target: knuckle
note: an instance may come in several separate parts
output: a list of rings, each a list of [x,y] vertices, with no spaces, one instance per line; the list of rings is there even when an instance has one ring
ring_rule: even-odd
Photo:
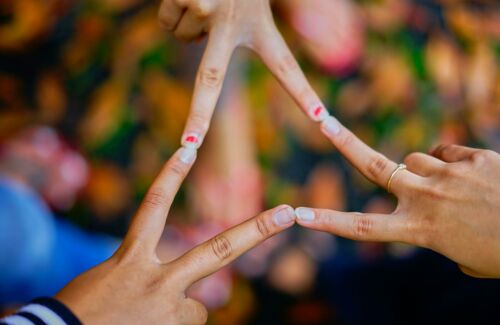
[[[320,210],[316,212],[317,223],[321,225],[322,225],[323,229],[330,229],[330,226],[332,226],[332,219],[327,211],[320,209],[322,210]]]
[[[483,150],[484,152],[485,157],[488,159],[497,158],[499,154],[496,152],[492,150],[488,149],[487,150]]]
[[[199,82],[203,85],[214,89],[220,87],[222,80],[222,75],[220,70],[216,68],[202,68],[199,73],[198,76]]]
[[[265,217],[265,215],[261,215],[257,216],[255,221],[257,229],[259,233],[262,237],[267,237],[271,234],[272,230],[271,226],[270,226],[268,221]]]
[[[340,137],[340,143],[339,143],[341,147],[348,147],[354,142],[355,138],[354,134],[349,131],[345,132],[343,132],[343,133]]]
[[[147,193],[144,199],[144,203],[145,205],[153,207],[153,208],[161,206],[166,200],[167,199],[167,195],[164,190],[158,187],[152,187]]]
[[[304,98],[305,99],[309,98],[313,98],[314,94],[314,92],[310,86],[308,85],[305,86],[305,87],[301,89],[298,93],[300,98]]]
[[[480,151],[473,153],[471,156],[471,161],[476,165],[481,165],[484,161],[486,157],[484,151]]]
[[[440,145],[440,146],[438,150],[439,155],[443,157],[447,156],[447,155],[451,154],[452,151],[455,150],[455,145]]]
[[[494,151],[488,150],[479,150],[481,151],[474,152],[471,156],[471,160],[474,165],[480,166],[490,159],[495,158],[493,157],[497,155]]]
[[[230,241],[225,237],[221,235],[218,235],[210,240],[210,245],[214,254],[219,258],[219,260],[223,261],[230,257],[232,253],[232,247]]]
[[[332,233],[337,233],[339,230],[338,224],[336,221],[335,217],[330,214],[327,210],[320,210],[316,212],[317,221],[317,225],[321,226],[321,230],[326,231]],[[351,229],[346,230],[349,232],[350,230]]]
[[[354,237],[361,238],[365,237],[371,234],[373,230],[373,220],[361,215],[356,215],[353,219],[353,225],[352,229],[353,235]]]
[[[322,209],[316,212],[317,220],[318,224],[319,224],[323,225],[326,229],[330,229],[334,224],[333,218],[332,218],[330,214],[327,210],[322,210]]]
[[[403,162],[407,165],[410,166],[412,166],[417,163],[418,157],[419,155],[416,153],[411,153],[405,157]]]
[[[209,116],[205,116],[203,113],[199,112],[193,112],[189,119],[190,123],[195,126],[194,127],[193,129],[199,130],[200,134],[205,134],[207,131],[209,127],[209,122],[210,118]],[[203,111],[207,111],[209,110],[205,110]]]
[[[367,171],[369,175],[370,176],[374,179],[378,179],[387,169],[389,164],[389,160],[383,156],[381,155],[376,155],[375,157],[371,158],[368,164]]]
[[[183,163],[177,159],[170,161],[168,167],[168,172],[173,174],[179,177],[184,177],[187,171],[187,167],[186,164]]]
[[[297,62],[294,57],[290,54],[285,54],[279,61],[278,65],[278,69],[281,75],[286,75],[296,71],[299,70],[299,66]]]

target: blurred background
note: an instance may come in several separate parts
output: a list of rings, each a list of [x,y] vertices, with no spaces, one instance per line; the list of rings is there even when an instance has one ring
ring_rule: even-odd
[[[158,1],[136,0],[1,0],[0,5],[0,283],[0,309],[5,313],[37,296],[54,294],[73,277],[109,257],[117,247],[138,204],[166,159],[179,147],[179,141],[188,112],[195,74],[205,43],[182,44],[160,29],[157,20]],[[498,1],[423,0],[282,0],[273,2],[277,23],[308,77],[331,112],[371,146],[398,162],[411,151],[425,151],[439,143],[455,143],[500,150],[500,7]],[[190,293],[210,308],[209,324],[500,324],[500,281],[475,279],[462,275],[455,264],[433,252],[401,244],[359,243],[295,227],[246,254],[231,266],[196,284]],[[226,228],[277,204],[389,213],[395,206],[394,198],[367,181],[347,163],[296,106],[254,54],[241,50],[234,55],[211,128],[195,167],[174,203],[158,253],[167,261]]]

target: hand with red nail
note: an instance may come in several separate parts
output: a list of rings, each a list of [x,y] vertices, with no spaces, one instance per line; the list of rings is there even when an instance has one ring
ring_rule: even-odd
[[[415,153],[408,155],[404,161],[405,165],[398,165],[369,147],[331,116],[322,123],[322,130],[345,157],[362,173],[372,181],[393,193],[398,198],[398,206],[392,214],[374,214],[305,208],[296,208],[297,222],[302,226],[357,240],[376,241],[398,241],[429,248],[444,255],[458,263],[462,271],[469,275],[479,277],[500,277],[500,155],[492,151],[452,145],[438,147],[429,154]]]
[[[233,52],[238,46],[246,47],[256,52],[307,115],[316,121],[321,121],[329,114],[310,85],[274,23],[269,0],[163,0],[159,12],[159,19],[162,26],[168,31],[172,31],[177,38],[188,41],[198,39],[208,33],[208,43],[198,70],[190,112],[182,141],[183,146],[196,148],[200,146],[207,131],[220,93],[227,68]]]
[[[262,213],[218,235],[206,242],[196,247],[172,262],[163,263],[156,254],[157,245],[163,231],[169,210],[177,191],[196,158],[196,150],[182,147],[167,163],[149,190],[131,225],[122,245],[110,259],[77,277],[55,296],[70,309],[85,324],[201,324],[207,321],[207,310],[201,303],[186,296],[185,292],[193,283],[215,272],[248,250],[275,234],[293,226],[295,219],[293,209],[288,206],[281,206]]]

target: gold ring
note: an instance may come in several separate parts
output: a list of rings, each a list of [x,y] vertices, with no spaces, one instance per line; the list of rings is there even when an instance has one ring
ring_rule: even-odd
[[[392,173],[389,178],[387,184],[387,189],[388,193],[391,193],[391,189],[390,189],[393,179],[398,172],[402,170],[404,170],[408,167],[405,164],[401,163],[400,163]]]

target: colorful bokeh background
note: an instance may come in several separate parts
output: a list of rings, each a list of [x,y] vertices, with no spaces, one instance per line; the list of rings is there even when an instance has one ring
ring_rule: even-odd
[[[139,202],[166,159],[176,150],[188,113],[194,78],[205,43],[182,44],[160,28],[157,19],[158,1],[134,0],[1,0],[0,5],[0,134],[1,146],[0,173],[6,179],[30,171],[29,185],[51,209],[51,217],[68,223],[87,236],[111,236],[110,240],[122,237]],[[426,151],[438,143],[454,143],[500,150],[500,5],[497,1],[425,0],[282,0],[273,2],[276,22],[307,76],[329,110],[364,141],[397,162],[412,151]],[[358,243],[297,227],[247,254],[234,265],[199,283],[191,292],[210,308],[210,324],[368,324],[499,323],[498,280],[477,280],[462,275],[453,263],[433,252],[399,244]],[[239,49],[232,61],[206,143],[200,151],[200,158],[175,203],[158,253],[167,261],[225,228],[277,204],[389,213],[396,206],[393,198],[354,170],[306,117],[254,54]],[[1,300],[6,310],[24,301],[4,295]],[[25,290],[30,294],[52,294],[62,285],[56,282],[44,292]],[[57,267],[70,267],[70,258]],[[0,218],[8,218],[8,208]],[[0,264],[0,272],[10,266]],[[91,243],[86,254],[92,255]]]

